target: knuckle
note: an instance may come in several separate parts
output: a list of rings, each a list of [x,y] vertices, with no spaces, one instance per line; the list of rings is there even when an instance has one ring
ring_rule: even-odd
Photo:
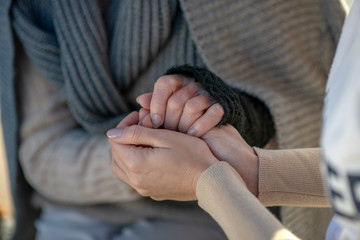
[[[144,195],[148,195],[149,193],[148,189],[146,187],[146,180],[143,178],[139,176],[137,176],[130,179],[131,183],[131,184],[140,194],[144,196]]]
[[[164,88],[178,86],[182,82],[180,78],[176,75],[166,75],[161,77],[156,81],[155,86],[156,87]]]
[[[164,198],[159,196],[151,196],[151,200],[152,199],[156,201],[160,201],[164,200]]]
[[[126,163],[127,163],[126,165],[130,172],[138,174],[142,173],[142,165],[138,159],[130,158],[129,158]]]
[[[217,104],[211,105],[213,106],[209,108],[209,113],[214,116],[214,115],[217,116],[223,117],[224,113],[225,113],[223,108],[219,103],[215,103]]]
[[[184,108],[186,112],[190,114],[194,114],[198,112],[199,110],[199,102],[195,99],[190,99],[192,100],[187,101],[185,105],[185,108]]]
[[[195,93],[199,95],[199,91],[201,91],[202,87],[202,85],[198,82],[190,81],[192,82],[186,82],[185,84],[186,86],[189,90],[190,91]]]
[[[131,182],[134,187],[138,190],[143,188],[143,182],[141,178],[137,177],[133,177],[132,179],[131,177]]]
[[[138,188],[136,189],[138,193],[142,196],[146,197],[150,196],[150,192],[146,189],[142,188]]]
[[[140,139],[141,139],[142,132],[142,128],[141,128],[137,125],[133,125],[126,129],[127,130],[126,132],[129,137],[130,141],[135,143],[136,142]]]
[[[171,97],[168,101],[168,106],[169,110],[170,110],[174,111],[179,110],[183,107],[181,101],[176,97]]]

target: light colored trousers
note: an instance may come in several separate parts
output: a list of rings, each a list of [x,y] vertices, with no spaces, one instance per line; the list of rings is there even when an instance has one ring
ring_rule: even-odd
[[[63,208],[52,206],[48,206],[44,208],[40,217],[36,222],[37,234],[36,240],[203,240],[220,240],[227,239],[223,232],[219,227],[212,225],[204,225],[158,219],[142,219],[132,224],[122,225],[115,224],[96,219],[75,211]]]

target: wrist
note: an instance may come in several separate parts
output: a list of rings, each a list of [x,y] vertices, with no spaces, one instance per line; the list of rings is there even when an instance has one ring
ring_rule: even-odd
[[[243,179],[249,191],[256,197],[258,197],[259,193],[258,187],[259,179],[259,160],[258,156],[253,148],[249,148],[249,151],[246,152],[248,153],[246,157],[247,158],[246,167],[242,167],[240,172],[239,173],[240,175]],[[240,155],[238,155],[242,158],[244,158],[244,154]]]
[[[259,158],[255,150],[252,148],[253,153],[252,158],[252,168],[251,168],[253,171],[252,175],[252,179],[251,183],[249,183],[250,191],[254,196],[258,198],[259,192]]]
[[[199,168],[198,169],[195,174],[193,178],[192,185],[192,191],[195,197],[196,197],[196,193],[197,185],[202,174],[210,167],[215,163],[219,161],[216,158],[210,161],[205,164],[204,164]]]

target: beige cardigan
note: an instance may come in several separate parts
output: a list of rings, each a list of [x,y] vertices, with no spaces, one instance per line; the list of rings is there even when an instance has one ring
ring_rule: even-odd
[[[220,225],[224,230],[229,239],[272,239],[298,239],[277,220],[264,206],[275,206],[279,205],[298,206],[326,207],[330,206],[328,199],[323,187],[320,169],[320,150],[316,148],[287,150],[266,150],[255,148],[260,160],[259,171],[259,199],[256,199],[247,189],[240,175],[226,162],[219,162],[214,164],[206,170],[201,176],[197,185],[197,195],[199,205],[211,215]]]

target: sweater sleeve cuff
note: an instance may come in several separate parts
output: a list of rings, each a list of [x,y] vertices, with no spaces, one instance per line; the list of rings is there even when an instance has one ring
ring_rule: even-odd
[[[267,150],[258,148],[254,148],[259,158],[259,200],[266,206],[292,206],[315,207],[328,207],[330,206],[326,192],[323,186],[323,182],[320,170],[320,150],[316,148],[284,150]]]
[[[196,189],[196,195],[199,200],[199,204],[202,205],[202,204],[206,205],[208,200],[209,200],[206,196],[208,192],[208,187],[213,188],[221,192],[222,187],[220,183],[224,181],[234,177],[240,181],[246,187],[245,183],[238,173],[228,163],[223,161],[220,161],[213,164],[204,171],[201,175],[198,181]]]
[[[199,200],[199,205],[213,217],[220,225],[229,239],[298,239],[284,228],[276,218],[265,208],[261,204],[248,190],[238,173],[226,162],[217,162],[208,168],[200,177],[197,186],[197,196]],[[261,231],[258,230],[261,225]]]

